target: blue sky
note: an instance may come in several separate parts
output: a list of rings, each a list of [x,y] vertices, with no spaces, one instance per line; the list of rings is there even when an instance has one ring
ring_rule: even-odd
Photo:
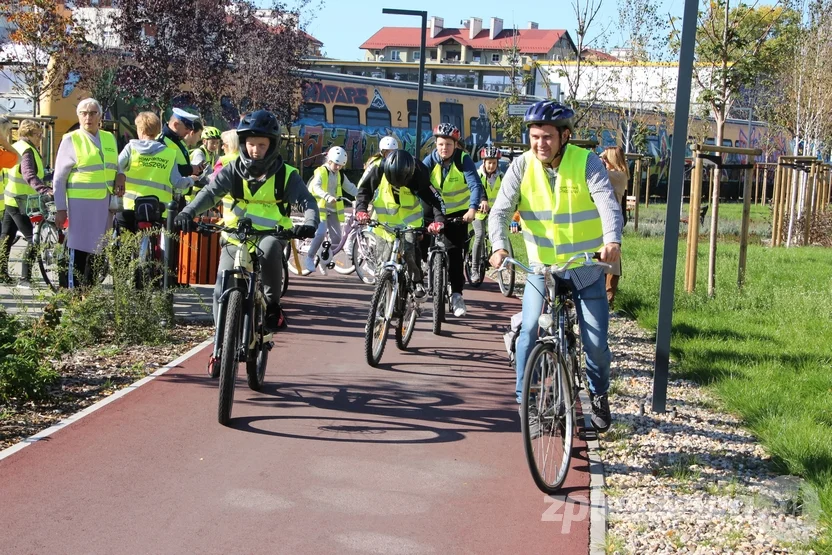
[[[575,20],[569,0],[557,0],[553,2],[542,2],[538,0],[515,0],[511,2],[492,0],[482,0],[475,2],[453,2],[430,0],[382,0],[378,2],[347,0],[325,0],[323,9],[317,10],[306,28],[309,32],[324,43],[324,52],[329,57],[348,60],[363,59],[363,54],[357,47],[383,26],[419,26],[420,18],[411,16],[385,15],[380,12],[383,7],[428,11],[428,17],[435,15],[443,18],[446,27],[459,27],[460,21],[472,17],[482,17],[484,27],[488,27],[491,16],[503,19],[505,28],[525,28],[529,20],[538,22],[540,28],[560,29],[565,28],[574,37]],[[613,23],[607,47],[616,46],[620,41],[613,24],[617,19],[618,0],[604,0],[598,20],[605,25]],[[662,14],[670,13],[680,17],[684,0],[662,0]],[[544,4],[549,9],[540,9]]]

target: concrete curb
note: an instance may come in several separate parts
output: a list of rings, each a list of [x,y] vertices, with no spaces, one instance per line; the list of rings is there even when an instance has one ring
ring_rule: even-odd
[[[589,396],[583,389],[579,395],[581,400],[588,455],[590,476],[590,532],[589,537],[590,541],[589,550],[589,555],[605,555],[608,510],[606,496],[604,492],[605,482],[605,477],[603,465],[600,455],[600,445],[597,434],[593,429],[590,419],[591,410]]]
[[[122,389],[84,409],[35,434],[0,452],[0,460],[5,459],[24,448],[50,436],[122,397],[134,390],[150,382],[174,368],[209,345],[213,343],[213,337],[197,345],[181,356],[167,364],[152,374]]]

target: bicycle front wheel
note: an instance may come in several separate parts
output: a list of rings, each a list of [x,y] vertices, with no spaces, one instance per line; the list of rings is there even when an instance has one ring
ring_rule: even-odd
[[[561,488],[566,478],[570,463],[574,433],[574,416],[572,394],[566,365],[552,343],[538,343],[530,354],[525,370],[521,411],[521,426],[526,457],[533,479],[540,490],[547,494],[554,494]]]
[[[242,292],[234,290],[230,293],[226,301],[221,359],[220,364],[219,389],[218,420],[220,424],[227,425],[231,416],[237,372],[239,361],[239,354],[243,305]]]
[[[393,291],[393,278],[391,270],[385,270],[381,275],[377,283],[371,302],[365,330],[365,355],[368,364],[373,367],[377,366],[384,351],[389,327],[389,321],[388,317],[390,304],[394,302]]]
[[[254,331],[256,339],[252,352],[249,352],[246,360],[247,382],[250,389],[254,391],[261,391],[264,382],[269,350],[270,345],[263,341],[264,331],[264,321],[265,315],[263,307],[258,303],[255,308],[254,325]]]
[[[431,284],[432,286],[433,316],[432,329],[433,334],[438,335],[441,333],[441,326],[444,319],[445,313],[446,283],[446,275],[444,265],[444,255],[438,254],[433,259],[433,265],[431,269],[433,277]]]
[[[376,250],[375,240],[372,233],[360,231],[355,234],[352,240],[352,260],[356,275],[364,284],[372,284],[376,283],[377,275]]]
[[[355,262],[354,264],[352,253],[347,254],[347,246],[353,246],[353,236],[348,236],[340,250],[332,255],[333,268],[338,274],[345,275],[349,275],[355,271]],[[347,230],[342,230],[342,233],[347,233]]]
[[[284,253],[284,256],[282,262],[282,278],[280,298],[284,297],[288,289],[289,283],[289,277],[288,258],[291,254],[291,247],[287,247]]]
[[[42,276],[46,285],[56,292],[59,285],[59,273],[66,264],[67,260],[63,243],[63,236],[59,233],[57,228],[53,222],[45,221],[39,225],[34,237],[34,245],[38,258],[38,265]]]

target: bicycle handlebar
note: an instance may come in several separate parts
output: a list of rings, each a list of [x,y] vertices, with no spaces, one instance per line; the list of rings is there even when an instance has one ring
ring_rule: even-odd
[[[394,226],[375,220],[369,220],[365,225],[372,227],[380,227],[395,235],[403,235],[407,233],[425,233],[428,231],[426,227],[409,227]]]
[[[563,274],[568,270],[583,266],[598,266],[609,269],[613,267],[610,264],[600,261],[598,252],[586,252],[576,254],[560,266],[556,265],[537,265],[530,267],[511,257],[504,258],[502,263],[498,270],[499,271],[506,269],[506,264],[512,264],[521,268],[530,274],[544,275],[547,271],[557,275]],[[583,263],[577,264],[580,259],[583,259]]]
[[[220,232],[227,232],[242,242],[246,242],[250,239],[261,237],[272,236],[282,239],[288,240],[298,238],[292,229],[277,229],[259,230],[252,228],[250,222],[247,223],[244,219],[240,223],[237,227],[230,227],[202,221],[196,221],[197,231],[208,231],[213,233]]]

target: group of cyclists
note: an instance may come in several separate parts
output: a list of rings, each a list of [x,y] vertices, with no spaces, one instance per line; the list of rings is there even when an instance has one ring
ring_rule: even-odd
[[[479,151],[480,169],[461,145],[461,130],[446,122],[433,129],[436,149],[421,161],[400,147],[395,137],[383,137],[356,185],[343,172],[348,156],[342,147],[332,147],[307,185],[298,169],[284,162],[280,154],[281,127],[273,113],[262,109],[243,116],[233,137],[201,124],[197,116],[177,108],[164,126],[153,113],[142,113],[135,119],[139,138],[131,141],[120,154],[113,183],[124,190],[124,209],[117,218],[119,225],[134,231],[138,202],[152,196],[166,206],[179,191],[187,201],[175,218],[174,225],[185,232],[196,229],[196,217],[222,203],[223,225],[230,228],[246,217],[255,230],[292,229],[294,237],[313,239],[304,267],[312,272],[317,264],[315,256],[327,233],[337,243],[344,218],[343,193],[355,196],[355,220],[364,224],[372,218],[391,226],[425,227],[427,235],[410,237],[405,244],[405,260],[415,286],[414,297],[426,298],[422,262],[427,258],[429,235],[439,236],[447,248],[451,311],[456,318],[467,314],[464,298],[464,256],[470,223],[474,230],[473,248],[476,253],[484,247],[486,229],[492,245],[490,264],[498,269],[508,254],[509,224],[518,210],[530,266],[561,264],[578,252],[598,252],[602,261],[614,264],[619,258],[623,220],[603,163],[594,153],[567,143],[574,130],[574,113],[552,100],[532,104],[524,116],[532,149],[513,160],[504,176],[499,169],[500,151],[490,144]],[[612,423],[607,397],[611,356],[607,341],[609,311],[602,269],[589,266],[573,269],[563,278],[571,289],[576,306],[592,403],[592,424],[601,432]],[[265,235],[258,244],[266,309],[265,326],[269,331],[283,330],[287,324],[280,302],[285,241]],[[529,275],[523,298],[523,321],[516,345],[516,398],[519,402],[526,360],[535,340],[544,299],[542,275]],[[233,266],[241,242],[224,232],[217,276]],[[385,261],[393,242],[388,231],[376,225],[377,260]],[[12,171],[6,182],[6,199],[21,193],[20,171]],[[18,142],[13,148],[26,156],[33,144]],[[218,282],[214,294],[214,315],[222,289]],[[42,179],[42,165],[35,156],[35,175]],[[300,216],[301,223],[293,223],[291,215]],[[219,155],[220,138],[225,154]],[[477,265],[482,256],[472,256]]]
[[[279,154],[280,132],[275,115],[263,110],[244,116],[237,129],[240,144],[238,157],[223,167],[194,197],[174,220],[178,228],[193,230],[195,216],[222,202],[227,227],[245,216],[256,229],[293,228],[296,238],[315,238],[304,264],[309,272],[316,268],[314,257],[327,232],[337,241],[345,213],[340,199],[345,192],[355,196],[355,218],[364,224],[372,218],[391,226],[425,227],[429,235],[442,235],[448,252],[452,311],[455,317],[465,317],[463,258],[469,223],[475,228],[474,249],[482,248],[487,227],[493,247],[490,262],[497,269],[508,254],[508,229],[513,214],[519,210],[530,265],[560,265],[578,252],[598,252],[601,260],[612,264],[619,259],[623,219],[603,162],[591,151],[567,144],[575,126],[573,111],[550,100],[531,105],[525,116],[531,150],[514,160],[504,176],[499,169],[500,150],[488,145],[478,153],[483,162],[479,170],[460,144],[461,130],[445,122],[433,129],[436,149],[421,161],[400,147],[395,137],[383,137],[378,152],[366,162],[364,173],[355,186],[343,172],[348,154],[340,147],[331,148],[307,186],[297,169],[285,163]],[[603,270],[599,265],[573,269],[563,278],[573,292],[585,356],[592,409],[591,422],[598,431],[606,431],[612,422],[607,396],[611,358],[607,340],[609,315]],[[543,275],[529,275],[523,298],[523,322],[516,346],[516,397],[519,404],[526,358],[534,344],[543,303]],[[263,280],[268,307],[266,325],[269,330],[283,329],[286,323],[280,303],[279,289],[285,245],[278,239],[265,238],[260,242]],[[417,300],[427,296],[421,262],[426,257],[428,237],[411,237],[405,243],[405,261],[414,283]],[[380,226],[372,228],[377,237],[378,260],[386,260],[393,243],[389,233]],[[226,235],[219,265],[220,272],[234,261],[234,238]],[[303,222],[292,225],[291,212],[301,213]],[[215,314],[217,296],[222,292],[215,287]]]

